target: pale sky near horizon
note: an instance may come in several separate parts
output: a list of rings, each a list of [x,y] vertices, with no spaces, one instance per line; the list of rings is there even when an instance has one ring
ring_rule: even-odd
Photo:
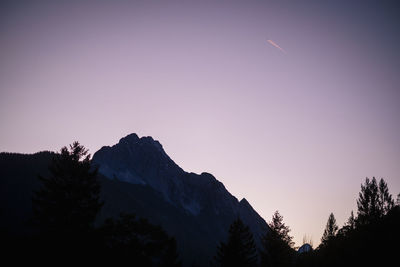
[[[394,197],[400,192],[400,54],[399,50],[400,32],[399,4],[392,1],[95,1],[1,1],[0,9],[0,151],[32,153],[43,150],[57,150],[77,139],[93,153],[104,145],[113,145],[121,138],[133,132],[159,140],[170,157],[187,172],[211,172],[238,199],[245,197],[260,215],[268,222],[275,210],[279,210],[295,237],[296,245],[301,245],[304,234],[311,237],[315,247],[319,242],[330,212],[334,213],[340,226],[346,221],[352,210],[356,211],[356,198],[365,177],[385,178]]]

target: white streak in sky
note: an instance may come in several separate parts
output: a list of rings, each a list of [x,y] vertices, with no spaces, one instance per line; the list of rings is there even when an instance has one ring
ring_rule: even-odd
[[[271,44],[273,46],[277,48],[282,51],[282,52],[286,54],[286,51],[273,41],[269,39],[269,40],[266,41]]]

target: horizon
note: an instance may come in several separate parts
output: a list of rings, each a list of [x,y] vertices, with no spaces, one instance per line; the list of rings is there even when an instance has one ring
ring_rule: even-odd
[[[311,245],[315,249],[320,243],[319,239],[317,243],[315,243],[315,239],[309,234],[304,234],[301,239],[294,234],[290,225],[288,225],[284,217],[284,223],[290,227],[291,231],[290,235],[292,236],[295,243],[295,247],[300,248],[303,244],[307,244]],[[272,221],[266,218],[254,207],[254,203],[249,202],[246,196],[239,197],[233,193],[229,190],[222,180],[221,180],[212,173],[209,173],[219,181],[223,183],[224,186],[233,197],[239,202],[245,199],[260,216],[265,220],[268,225]],[[91,153],[90,149],[88,151],[92,159],[93,155],[103,147],[111,147],[119,143],[121,139],[133,134],[137,135],[139,139],[151,137],[155,141],[160,142],[157,139],[147,135],[143,136],[138,135],[138,134],[134,132],[129,134],[128,134],[119,138],[117,142],[108,145],[104,145],[99,148]],[[33,152],[28,153],[20,152],[16,152],[0,151],[0,153],[13,153],[29,155],[44,152],[50,152],[59,153],[62,148],[54,150],[44,150]],[[360,190],[362,184],[364,184],[366,178],[370,179],[375,178],[378,180],[385,177],[378,177],[373,176],[369,177],[366,177],[360,181]],[[178,166],[182,168],[168,153],[165,149],[162,143],[160,143],[163,148],[165,152]],[[390,192],[394,200],[396,199],[396,194],[390,189]],[[339,228],[345,225],[347,218],[343,222],[338,224]],[[356,214],[354,215],[357,216],[357,205],[354,205],[355,209],[351,210]],[[210,172],[202,171],[197,172],[192,172],[199,175],[204,172],[208,173]],[[190,173],[191,172],[183,168],[183,171]],[[69,143],[71,144],[66,145],[67,147],[74,142]],[[355,196],[361,191],[359,190]],[[389,183],[389,189],[391,188]],[[386,183],[388,181],[385,179]],[[354,199],[356,200],[356,196]],[[302,241],[306,241],[305,243]],[[301,242],[298,241],[301,240]]]
[[[131,133],[152,137],[160,142],[171,159],[187,172],[210,172],[238,199],[245,198],[268,223],[275,210],[279,210],[294,237],[296,246],[302,246],[303,236],[311,237],[314,247],[318,245],[330,213],[334,213],[340,227],[346,222],[352,210],[356,213],[356,197],[366,177],[384,178],[394,198],[400,191],[400,89],[400,54],[397,46],[400,36],[399,6],[394,0],[385,3],[345,1],[291,3],[286,1],[250,2],[230,1],[172,1],[165,3],[138,1],[127,3],[122,1],[86,2],[21,2],[3,1],[0,5],[0,39],[2,44],[0,70],[0,151],[31,153],[43,150],[56,151],[76,140],[89,149],[92,155],[103,146],[116,144],[119,139]]]

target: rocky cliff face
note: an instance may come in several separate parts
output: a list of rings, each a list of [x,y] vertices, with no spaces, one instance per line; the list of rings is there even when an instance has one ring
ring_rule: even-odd
[[[121,139],[118,144],[111,147],[103,147],[93,155],[93,163],[98,166],[100,173],[111,180],[127,183],[138,188],[142,187],[153,191],[170,209],[172,214],[161,217],[156,214],[161,212],[156,205],[148,206],[143,210],[153,211],[154,216],[153,221],[160,224],[172,235],[177,237],[178,245],[182,248],[182,254],[201,253],[197,256],[190,257],[211,257],[215,252],[216,246],[227,237],[227,232],[231,223],[236,217],[240,216],[244,223],[248,225],[253,233],[258,244],[262,235],[268,230],[267,224],[258,214],[245,199],[239,201],[227,191],[223,184],[212,175],[208,173],[197,174],[185,172],[168,156],[159,142],[150,137],[139,138],[135,133]],[[143,205],[146,206],[147,200],[142,200]],[[185,225],[185,227],[176,227],[176,225]]]
[[[165,152],[160,143],[149,137],[138,138],[134,133],[120,140],[118,144],[111,147],[104,147],[94,154],[92,163],[99,166],[99,178],[101,185],[101,197],[104,204],[97,218],[97,225],[101,225],[105,218],[117,216],[122,212],[129,213],[134,213],[139,217],[146,218],[154,224],[161,225],[168,234],[176,238],[179,254],[185,266],[208,266],[220,242],[226,240],[230,224],[239,216],[245,224],[249,226],[254,235],[256,241],[260,246],[260,238],[269,228],[264,221],[245,199],[239,201],[227,191],[223,184],[212,175],[208,173],[197,174],[186,172],[173,162]],[[28,223],[32,218],[32,192],[40,187],[40,183],[37,178],[38,174],[48,176],[48,167],[55,154],[48,152],[42,152],[31,155],[0,153],[0,164],[2,171],[0,182],[0,212],[2,216],[0,223],[0,229],[6,233],[20,234],[32,232]]]

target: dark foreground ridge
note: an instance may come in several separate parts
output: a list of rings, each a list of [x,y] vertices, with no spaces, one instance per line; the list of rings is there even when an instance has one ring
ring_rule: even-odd
[[[400,230],[400,194],[394,200],[384,179],[366,178],[357,199],[357,213],[351,212],[348,220],[341,228],[337,224],[334,214],[330,213],[319,246],[315,249],[309,244],[304,244],[297,250],[294,246],[289,226],[285,224],[279,211],[275,212],[268,226],[245,199],[239,201],[226,190],[222,183],[208,173],[197,174],[185,172],[168,157],[161,144],[150,137],[141,138],[133,134],[119,140],[118,144],[100,149],[91,160],[85,148],[77,142],[61,149],[60,153],[42,152],[30,155],[10,153],[0,153],[0,231],[2,238],[4,261],[10,261],[17,265],[29,264],[50,265],[89,265],[107,264],[114,266],[210,266],[263,266],[388,266],[398,261]]]
[[[104,203],[96,220],[96,225],[101,226],[108,217],[117,218],[121,213],[133,213],[139,218],[145,218],[155,225],[159,225],[171,236],[176,238],[178,252],[183,264],[189,266],[193,265],[208,266],[220,242],[226,240],[229,227],[234,220],[239,217],[248,225],[254,237],[256,243],[261,249],[261,237],[268,229],[268,225],[258,214],[245,199],[239,201],[227,191],[223,184],[212,175],[208,173],[197,174],[185,172],[168,156],[159,142],[150,137],[139,138],[136,134],[130,134],[111,147],[103,147],[93,155],[92,166],[99,167],[99,178],[101,185],[101,199]],[[49,175],[48,167],[55,154],[50,152],[42,152],[30,155],[0,153],[0,166],[2,170],[1,185],[1,215],[0,228],[3,233],[20,235],[33,231],[30,222],[32,218],[32,202],[33,192],[40,188],[40,183],[37,178],[39,174],[45,177]]]

